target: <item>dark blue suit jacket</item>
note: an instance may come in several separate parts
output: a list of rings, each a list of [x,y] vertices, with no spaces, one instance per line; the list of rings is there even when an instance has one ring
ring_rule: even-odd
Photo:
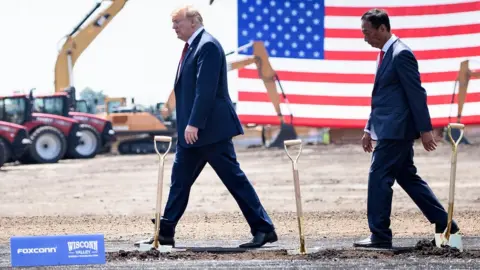
[[[228,91],[226,57],[223,49],[219,42],[210,34],[203,29],[193,41],[188,50],[182,63],[180,73],[175,83],[174,88],[176,100],[176,112],[178,135],[178,143],[183,147],[196,147],[210,144],[234,137],[243,133],[243,129],[236,113]],[[184,133],[187,124],[198,128],[198,139],[195,143],[190,145],[185,142]]]
[[[419,138],[421,132],[432,131],[431,119],[427,105],[427,95],[425,90],[421,85],[420,75],[417,61],[411,49],[400,40],[398,38],[387,51],[376,75],[372,94],[371,113],[366,126],[366,130],[370,130],[372,124],[378,140],[388,139],[405,140],[413,140]]]

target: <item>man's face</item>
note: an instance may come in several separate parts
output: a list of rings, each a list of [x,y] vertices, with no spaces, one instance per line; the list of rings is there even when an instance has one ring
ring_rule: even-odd
[[[193,20],[185,17],[185,13],[184,11],[180,11],[178,12],[172,16],[172,27],[175,31],[177,35],[178,38],[186,42],[191,37],[195,30],[195,25]]]
[[[374,28],[371,23],[365,20],[362,20],[362,32],[364,36],[364,40],[370,45],[375,48],[382,49],[382,47],[385,41],[385,37],[387,33],[386,28],[383,24],[377,29]]]

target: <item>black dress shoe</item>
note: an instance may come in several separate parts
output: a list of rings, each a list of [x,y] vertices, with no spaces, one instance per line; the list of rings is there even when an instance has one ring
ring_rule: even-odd
[[[435,224],[435,233],[444,233],[447,227],[447,225],[443,225]],[[450,228],[450,233],[453,234],[457,233],[459,230],[459,229],[458,225],[454,222],[452,222],[451,229]]]
[[[255,234],[251,241],[243,244],[239,245],[240,248],[257,248],[261,247],[267,243],[272,243],[277,241],[278,239],[277,235],[275,231],[273,231],[268,233],[258,232]]]
[[[354,242],[353,246],[356,247],[376,248],[392,248],[392,243],[391,241],[381,240],[376,240],[374,241],[369,237],[362,240],[355,242]]]

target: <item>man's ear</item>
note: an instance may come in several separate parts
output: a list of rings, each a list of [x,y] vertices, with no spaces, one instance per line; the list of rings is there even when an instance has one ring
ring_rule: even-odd
[[[379,30],[382,32],[386,32],[387,30],[386,26],[383,24],[382,23],[379,27]]]

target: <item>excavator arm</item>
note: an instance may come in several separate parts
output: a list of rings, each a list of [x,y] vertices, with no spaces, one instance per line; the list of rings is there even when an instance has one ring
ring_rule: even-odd
[[[66,36],[66,39],[58,55],[55,67],[55,92],[59,92],[69,87],[73,86],[73,68],[78,58],[82,53],[119,12],[121,11],[128,0],[103,0],[95,5],[95,6],[79,24],[74,29],[71,33]],[[80,29],[87,19],[91,17],[94,12],[99,8],[103,2],[111,2],[110,6],[96,16],[96,18],[84,28]]]
[[[457,79],[459,84],[458,98],[457,103],[458,103],[457,122],[460,123],[460,121],[462,114],[463,108],[465,101],[469,82],[471,78],[480,78],[480,70],[474,71],[470,70],[469,65],[469,60],[465,60],[461,62],[460,67],[459,74]]]
[[[270,63],[268,53],[262,41],[255,41],[241,48],[241,50],[253,46],[253,55],[240,60],[233,61],[228,63],[228,71],[240,69],[254,63],[256,65],[259,77],[261,78],[267,90],[267,92],[281,123],[286,122],[281,112],[280,105],[280,97],[277,91],[276,80],[278,79],[276,74]],[[171,114],[175,108],[175,95],[173,89],[162,111],[162,116],[165,118]]]

